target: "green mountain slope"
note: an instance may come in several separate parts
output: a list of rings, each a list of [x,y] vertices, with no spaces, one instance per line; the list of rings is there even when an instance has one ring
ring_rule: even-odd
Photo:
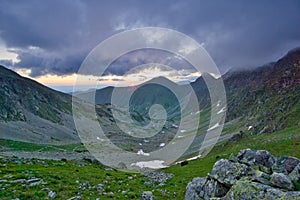
[[[249,70],[230,72],[223,77],[225,86],[227,91],[228,106],[227,121],[239,118],[244,128],[254,127],[250,130],[255,134],[260,133],[269,133],[292,126],[299,125],[300,121],[300,60],[300,49],[295,49],[276,62],[253,70]]]
[[[74,133],[74,128],[71,111],[71,96],[53,90],[27,78],[22,77],[16,73],[0,65],[0,118],[1,128],[0,137],[5,138],[26,141],[31,141],[36,143],[43,142],[73,142],[78,141],[78,137]]]

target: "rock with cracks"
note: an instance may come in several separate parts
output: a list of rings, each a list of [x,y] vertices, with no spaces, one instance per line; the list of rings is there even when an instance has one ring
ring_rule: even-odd
[[[187,185],[186,189],[185,200],[206,200],[210,199],[229,200],[272,199],[284,199],[288,200],[299,199],[300,195],[299,187],[300,183],[300,159],[285,156],[280,158],[277,158],[267,151],[259,150],[245,149],[238,153],[237,157],[230,156],[230,160],[222,159],[216,162],[213,167],[212,172],[207,175],[209,176],[202,178],[195,178]]]

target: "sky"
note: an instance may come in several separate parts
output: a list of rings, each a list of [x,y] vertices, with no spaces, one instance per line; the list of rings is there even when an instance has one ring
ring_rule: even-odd
[[[52,0],[46,1],[32,0],[22,1],[0,0],[0,64],[14,70],[24,76],[32,78],[44,84],[59,90],[69,91],[76,78],[76,74],[82,62],[93,48],[109,37],[122,31],[151,26],[169,28],[179,31],[193,38],[206,49],[217,65],[222,73],[230,69],[245,68],[254,68],[278,59],[292,49],[300,46],[300,0],[256,0],[252,1],[218,0],[213,1],[189,0],[154,0],[150,1],[142,0],[112,0],[106,1],[86,0]],[[119,67],[112,68],[98,83],[103,86],[110,85],[130,85],[136,76],[142,77],[150,74],[150,78],[168,71],[167,75],[174,81],[181,82],[194,80],[198,74],[193,71],[184,72],[180,71],[174,72],[151,65],[152,69],[151,73],[145,69],[131,70],[129,66],[139,64],[145,64],[149,59],[161,53],[146,52],[139,52],[120,58]]]

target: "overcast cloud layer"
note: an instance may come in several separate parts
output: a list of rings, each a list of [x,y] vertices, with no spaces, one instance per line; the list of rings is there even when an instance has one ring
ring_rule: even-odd
[[[170,28],[180,31],[192,37],[202,44],[212,57],[223,72],[228,68],[249,67],[255,67],[277,59],[291,49],[300,46],[300,1],[296,0],[280,1],[271,0],[249,1],[200,1],[196,0],[142,1],[137,0],[117,1],[96,1],[62,0],[41,1],[37,0],[17,1],[9,1],[0,0],[0,38],[5,48],[18,54],[19,63],[14,64],[9,60],[2,60],[1,63],[14,68],[26,68],[32,70],[30,75],[34,77],[46,74],[68,75],[76,72],[85,57],[97,44],[113,34],[138,27],[155,26]]]

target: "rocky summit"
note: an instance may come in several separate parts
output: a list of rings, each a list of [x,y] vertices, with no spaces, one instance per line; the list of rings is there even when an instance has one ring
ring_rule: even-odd
[[[232,200],[237,199],[241,200],[260,199],[296,199],[300,200],[300,160],[296,158],[286,156],[278,158],[274,156],[267,151],[263,150],[258,150],[246,149],[240,151],[236,157],[231,155],[229,159],[221,159],[215,163],[211,172],[205,178],[195,178],[190,182],[186,188],[185,200],[215,199],[226,200]]]

